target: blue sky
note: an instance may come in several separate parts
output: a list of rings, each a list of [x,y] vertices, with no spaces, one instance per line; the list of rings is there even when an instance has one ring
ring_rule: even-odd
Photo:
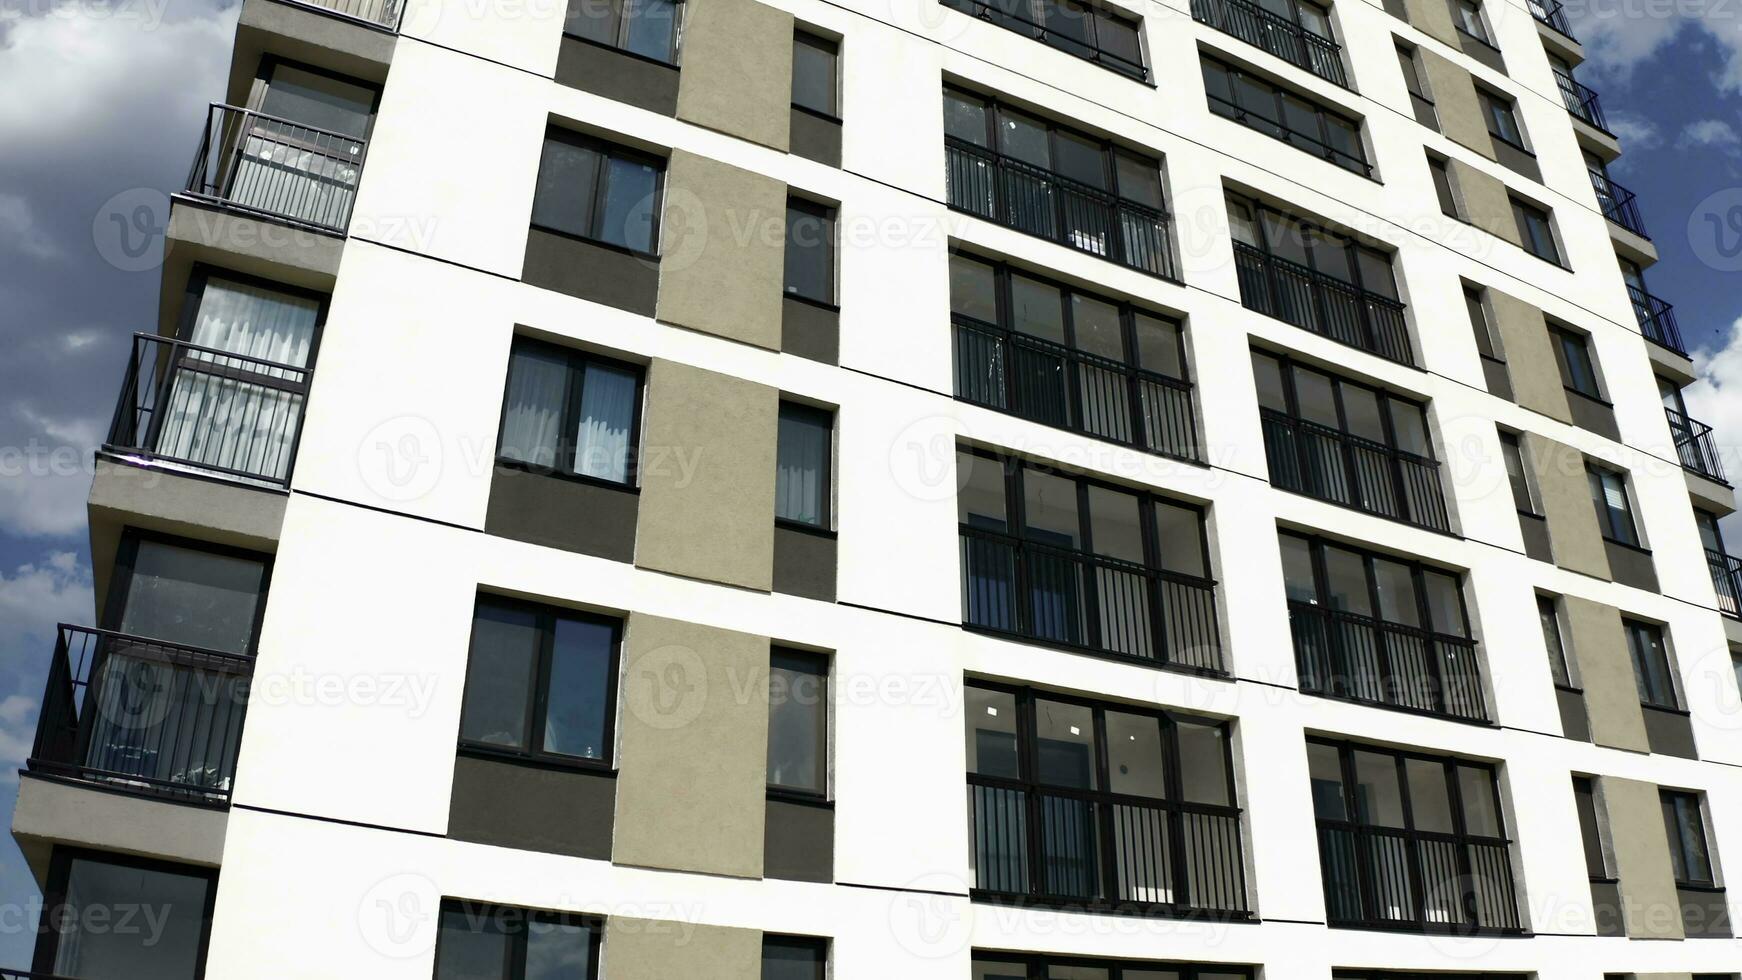
[[[86,0],[55,7],[46,2],[0,7],[0,227],[0,428],[0,814],[11,814],[18,767],[28,753],[56,622],[92,623],[84,503],[91,452],[107,427],[131,332],[149,329],[157,291],[156,267],[132,260],[133,245],[163,217],[160,195],[183,180],[207,103],[221,96],[236,13],[235,0],[121,0]],[[1647,273],[1652,291],[1676,304],[1687,342],[1701,349],[1706,380],[1689,396],[1693,413],[1718,427],[1733,473],[1742,473],[1734,447],[1742,443],[1742,274],[1742,41],[1741,0],[1582,0],[1568,9],[1592,56],[1579,77],[1597,90],[1628,151],[1612,175],[1637,193],[1664,261]],[[14,846],[0,841],[0,903],[28,903],[36,891]],[[0,930],[0,967],[28,966],[30,935]],[[147,220],[133,223],[141,203]]]

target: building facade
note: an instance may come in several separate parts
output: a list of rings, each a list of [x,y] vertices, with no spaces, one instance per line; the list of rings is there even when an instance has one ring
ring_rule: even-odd
[[[1604,170],[1619,153],[1559,7],[1507,0],[1180,0],[889,0],[244,0],[230,79],[172,204],[157,323],[142,319],[89,499],[97,600],[91,624],[63,624],[12,829],[47,898],[30,974],[74,978],[1067,978],[1734,977],[1740,967],[1724,862],[1742,859],[1742,599],[1717,523],[1736,506],[1708,433],[1680,402],[1693,370],[1669,307],[1645,282],[1655,253],[1638,205]]]

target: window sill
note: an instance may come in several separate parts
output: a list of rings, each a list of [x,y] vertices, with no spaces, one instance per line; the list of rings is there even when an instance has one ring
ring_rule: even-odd
[[[563,36],[589,46],[674,71],[679,71],[682,67],[677,63],[635,52],[564,30]]]
[[[809,806],[819,809],[835,810],[835,802],[824,795],[772,786],[766,788],[766,800]]]
[[[1583,696],[1584,692],[1583,688],[1570,685],[1558,684],[1553,685],[1556,690],[1575,695]]]
[[[776,517],[774,521],[775,527],[833,540],[838,538],[838,532],[832,529],[799,521],[784,518]]]
[[[843,120],[835,115],[795,103],[790,103],[790,109],[838,126],[843,125]]]
[[[500,748],[461,742],[457,748],[457,754],[473,758],[524,765],[530,767],[560,771],[584,772],[615,779],[618,773],[608,760],[588,760],[546,755],[537,755]]]
[[[1460,27],[1453,27],[1460,38],[1467,38],[1498,54],[1502,53],[1500,48],[1490,40],[1471,33]]]
[[[1606,544],[1611,544],[1616,546],[1639,554],[1645,556],[1650,557],[1652,553],[1650,549],[1641,545],[1631,544],[1604,535],[1602,538]]]
[[[617,252],[657,264],[661,258],[657,252],[649,252],[536,223],[532,223],[530,227],[542,232],[575,241],[581,242],[611,251]]]
[[[792,300],[826,311],[838,314],[841,306],[834,302],[813,298],[800,293],[783,289],[782,293],[783,299]]]
[[[1659,705],[1646,702],[1641,702],[1642,709],[1691,719],[1691,710],[1679,707]]]
[[[516,471],[529,475],[545,477],[638,495],[639,487],[633,483],[622,483],[583,474],[571,473],[556,469],[513,459],[498,457],[494,462],[497,467]]]
[[[1494,141],[1501,143],[1533,159],[1536,159],[1536,154],[1525,146],[1491,130],[1487,130]]]
[[[1613,411],[1613,404],[1599,395],[1593,395],[1572,387],[1563,385],[1564,390],[1569,394],[1609,409]]]

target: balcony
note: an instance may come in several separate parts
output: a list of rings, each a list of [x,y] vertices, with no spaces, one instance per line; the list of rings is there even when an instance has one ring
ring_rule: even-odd
[[[1174,458],[1201,462],[1191,383],[962,316],[952,317],[955,341],[956,395],[965,401],[1041,423],[1067,429]]]
[[[253,658],[62,623],[49,673],[34,746],[27,764],[29,771],[181,802],[220,807],[228,803],[234,780],[236,756],[253,669]]]
[[[1041,544],[997,532],[964,526],[960,528],[965,617],[968,627],[1077,649],[1097,655],[1206,674],[1223,674],[1214,582],[1101,555]]]
[[[154,335],[136,333],[117,408],[104,449],[116,454],[153,460],[275,487],[287,487],[298,441],[311,370]]]
[[[1736,619],[1742,619],[1742,559],[1715,550],[1707,549],[1706,554],[1717,598],[1719,611],[1724,615]]]
[[[1027,4],[1014,4],[984,0],[943,0],[944,4],[975,18],[1021,35],[1026,35],[1054,48],[1139,81],[1148,81],[1149,74],[1138,49],[1136,21],[1126,22],[1094,8],[1061,3],[1044,3],[1045,19],[1063,29],[1053,29],[1016,11],[1029,9]],[[1101,40],[1103,31],[1110,35],[1106,41]],[[1122,25],[1122,29],[1115,28],[1108,21]],[[1123,48],[1126,53],[1121,55],[1115,48]]]
[[[1613,181],[1605,174],[1593,169],[1588,172],[1602,212],[1608,220],[1641,237],[1649,240],[1634,193]]]
[[[1554,74],[1559,87],[1564,105],[1574,117],[1606,133],[1609,132],[1597,92],[1579,82],[1567,73],[1556,70]]]
[[[950,208],[1166,279],[1177,279],[1169,214],[953,137],[946,137],[948,200]]]
[[[1636,312],[1636,316],[1643,335],[1649,340],[1683,357],[1688,357],[1688,352],[1679,332],[1678,324],[1670,304],[1633,285],[1628,285],[1628,291]]]
[[[1302,691],[1474,722],[1488,721],[1474,643],[1465,638],[1445,635],[1296,600],[1288,602],[1291,630]]]
[[[1669,425],[1682,466],[1687,470],[1711,480],[1728,485],[1715,442],[1712,438],[1712,427],[1691,418],[1681,412],[1666,406],[1665,410]]]
[[[212,104],[186,189],[187,195],[231,211],[272,219],[307,229],[342,236],[346,234],[366,152],[366,141],[235,106]]]
[[[1439,532],[1449,532],[1449,518],[1440,481],[1438,461],[1269,409],[1260,410],[1271,482],[1276,487]]]
[[[1383,827],[1320,819],[1317,827],[1329,924],[1340,927],[1459,933],[1512,933],[1521,932],[1508,841]]]
[[[405,0],[285,0],[290,3],[307,7],[392,32],[397,32],[403,17]]]
[[[1260,249],[1239,241],[1233,243],[1242,301],[1248,309],[1280,319],[1330,339],[1409,366],[1414,364],[1402,303],[1280,257],[1268,255]]]
[[[1557,0],[1527,0],[1530,11],[1537,21],[1551,28],[1569,39],[1574,39],[1562,4]]]
[[[1307,29],[1248,0],[1192,0],[1191,9],[1196,20],[1283,59],[1341,87],[1348,88],[1346,73],[1337,42]]]

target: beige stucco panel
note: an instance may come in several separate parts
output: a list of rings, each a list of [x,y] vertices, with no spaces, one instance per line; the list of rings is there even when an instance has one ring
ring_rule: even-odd
[[[1408,23],[1425,33],[1456,48],[1461,47],[1448,0],[1403,0]]]
[[[1527,431],[1523,436],[1523,446],[1527,460],[1535,475],[1555,563],[1561,567],[1606,580],[1611,578],[1606,548],[1598,526],[1582,453],[1576,449]]]
[[[1571,595],[1562,598],[1568,622],[1573,655],[1577,664],[1593,741],[1599,745],[1641,752],[1650,751],[1637,685],[1618,609]]]
[[[1544,315],[1538,308],[1490,287],[1486,291],[1507,362],[1508,373],[1516,403],[1571,425],[1572,416]],[[1504,202],[1507,220],[1511,220],[1509,203]]]
[[[635,558],[637,566],[763,591],[772,587],[775,462],[779,394],[775,388],[657,358],[649,368]]]
[[[673,152],[668,168],[656,317],[662,321],[773,350],[780,349],[785,251],[786,186],[777,180],[681,150]]]
[[[770,639],[635,613],[628,619],[621,682],[621,738],[612,859],[618,864],[756,878],[763,872]],[[711,973],[676,970],[655,976],[703,976]]]
[[[674,978],[709,978],[713,980],[760,980],[762,932],[755,930],[706,925],[669,920],[651,920],[612,916],[607,919],[601,955],[604,980],[670,980]]]
[[[1522,240],[1511,207],[1505,184],[1500,180],[1458,160],[1450,160],[1448,166],[1470,223],[1512,244],[1522,246]]]
[[[794,19],[790,13],[750,0],[687,0],[681,57],[682,66],[676,115],[683,120],[784,151],[789,149]]]
[[[1449,138],[1491,159],[1495,158],[1492,139],[1486,126],[1471,75],[1447,59],[1423,48],[1418,52],[1443,133]],[[1438,0],[1416,0],[1431,7]]]
[[[1633,938],[1680,939],[1685,936],[1657,786],[1650,783],[1604,776],[1601,781],[1615,855],[1627,934]]]

